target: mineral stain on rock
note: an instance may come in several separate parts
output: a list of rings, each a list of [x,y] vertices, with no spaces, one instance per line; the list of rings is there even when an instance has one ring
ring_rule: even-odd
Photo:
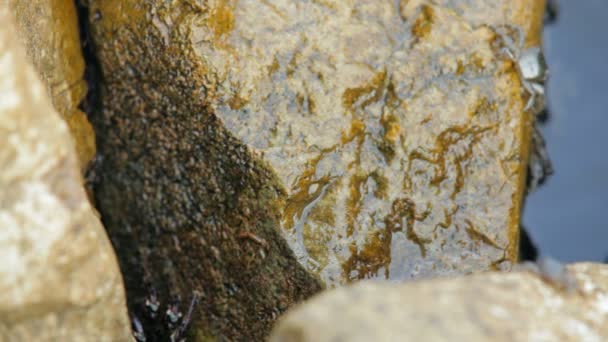
[[[301,264],[331,286],[357,279],[376,277],[396,279],[506,267],[516,260],[519,217],[530,120],[522,111],[519,81],[511,62],[500,53],[498,27],[519,25],[532,36],[543,11],[524,12],[519,2],[511,4],[518,12],[510,12],[507,1],[462,3],[417,1],[384,2],[364,1],[299,1],[209,1],[199,25],[193,25],[192,42],[212,84],[216,98],[211,104],[224,126],[236,137],[261,155],[278,177],[288,196],[279,198],[282,210],[281,229]],[[230,30],[217,34],[214,14],[230,7]]]
[[[528,44],[534,44],[536,22],[542,19],[542,10],[523,11],[525,1],[397,1],[245,0],[183,1],[91,0],[91,28],[103,74],[103,109],[94,120],[100,151],[105,156],[96,198],[124,269],[131,308],[138,314],[152,288],[166,301],[187,301],[195,292],[202,297],[195,315],[194,336],[262,340],[276,316],[292,304],[321,289],[317,276],[328,287],[372,277],[399,279],[508,267],[517,257],[519,217],[531,119],[524,113],[519,79],[512,63],[501,54],[498,26],[513,25],[528,33]]]

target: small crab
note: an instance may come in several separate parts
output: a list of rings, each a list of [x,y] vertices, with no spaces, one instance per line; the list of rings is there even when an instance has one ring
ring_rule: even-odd
[[[520,76],[524,87],[528,92],[530,97],[524,109],[525,110],[532,109],[535,115],[541,112],[545,107],[545,84],[549,75],[547,66],[541,48],[537,46],[538,47],[532,47],[524,50],[519,58],[517,63]]]
[[[145,315],[141,316],[144,320],[140,320],[138,316],[132,314],[132,333],[136,342],[147,342],[147,333],[152,335],[154,341],[158,340],[160,336],[166,336],[170,342],[186,342],[186,333],[193,317],[195,307],[199,301],[201,295],[197,292],[194,292],[185,317],[180,308],[178,299],[168,304],[164,315],[157,315],[160,311],[161,303],[154,288],[153,287],[145,301],[144,311]]]
[[[517,46],[508,34],[496,31],[502,38],[504,45],[502,51],[514,62],[522,84],[529,97],[524,109],[526,112],[531,110],[534,115],[540,114],[545,107],[545,84],[549,75],[548,68],[541,47],[536,46],[523,49],[524,41],[524,34],[520,28],[512,28],[517,32],[519,37]]]
[[[528,193],[533,192],[538,186],[543,184],[554,171],[542,135],[537,126],[547,112],[545,101],[545,84],[549,75],[547,65],[542,50],[539,46],[523,49],[524,41],[524,34],[521,28],[509,25],[496,28],[495,32],[501,39],[497,40],[501,44],[500,49],[514,64],[521,81],[524,90],[529,96],[523,111],[533,113],[534,117],[532,136],[532,145],[528,169],[528,176],[527,183]],[[516,44],[513,38],[513,32],[518,38]]]
[[[157,313],[160,306],[160,303],[157,297],[156,290],[152,289],[149,296],[146,298],[145,302],[145,306],[148,310],[149,314],[153,319],[156,318]]]

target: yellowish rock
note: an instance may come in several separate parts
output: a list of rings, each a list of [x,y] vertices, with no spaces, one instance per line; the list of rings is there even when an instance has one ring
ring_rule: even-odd
[[[98,148],[105,157],[96,196],[110,235],[118,248],[133,311],[144,316],[146,299],[156,292],[163,304],[175,297],[187,302],[195,292],[202,294],[193,319],[193,335],[233,340],[262,340],[278,314],[319,289],[316,277],[329,287],[367,278],[403,279],[508,268],[517,260],[519,222],[529,143],[530,116],[523,112],[521,85],[514,63],[501,50],[503,38],[521,31],[530,45],[538,40],[543,1],[507,0],[443,1],[311,0],[238,1],[90,0],[89,9],[91,29],[103,75],[103,112],[92,121],[99,135]]]
[[[204,66],[210,83],[208,93],[213,110],[230,132],[263,157],[285,188],[286,197],[281,199],[282,214],[281,229],[300,262],[330,286],[374,277],[400,279],[510,267],[517,257],[519,219],[527,156],[530,119],[522,110],[521,87],[513,64],[499,48],[505,32],[517,39],[520,31],[530,45],[538,42],[544,1],[389,1],[363,0],[355,1],[215,1],[196,7],[188,18],[191,43]],[[174,23],[178,15],[158,11],[155,23],[168,42],[178,32]]]
[[[353,286],[326,292],[293,309],[280,319],[270,338],[269,342],[380,341],[423,341],[427,342],[454,341],[608,341],[608,265],[584,263],[571,265],[566,270],[576,285],[569,291],[560,287],[562,283],[554,283],[529,272],[507,273],[495,272],[457,278],[416,281],[400,284],[384,282],[363,282]]]
[[[34,68],[28,61],[24,50],[14,33],[16,29],[8,6],[3,2],[0,7],[0,129],[0,261],[0,341],[129,341],[131,337],[122,281],[114,252],[99,219],[91,208],[83,188],[76,152],[67,126],[53,107],[45,89]]]
[[[87,87],[83,75],[85,67],[79,33],[78,22],[74,0],[8,0],[9,7],[15,18],[18,37],[25,47],[27,55],[45,85],[54,107],[67,123],[71,133],[74,138],[80,168],[83,173],[95,153],[95,137],[92,127],[84,113],[78,108],[86,93]]]

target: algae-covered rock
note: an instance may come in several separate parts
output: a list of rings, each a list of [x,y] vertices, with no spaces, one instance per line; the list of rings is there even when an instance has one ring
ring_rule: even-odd
[[[123,287],[117,261],[102,225],[89,204],[83,187],[76,152],[67,126],[53,107],[43,84],[28,61],[24,50],[14,33],[16,29],[7,4],[1,3],[0,9],[0,118],[0,341],[127,341],[131,338]]]
[[[210,91],[216,86],[206,78],[207,71],[194,52],[190,33],[192,24],[203,12],[196,1],[145,1],[102,0],[89,2],[90,24],[104,80],[102,90],[103,110],[92,122],[98,134],[98,149],[105,156],[99,172],[100,182],[96,189],[96,199],[106,227],[117,250],[124,276],[131,310],[141,323],[146,336],[164,341],[179,330],[165,329],[165,313],[169,308],[185,315],[193,298],[201,298],[193,307],[191,331],[195,341],[208,339],[261,341],[267,335],[274,320],[293,303],[304,299],[321,289],[319,282],[299,265],[280,232],[278,201],[283,195],[280,183],[255,153],[228,132],[212,112]],[[171,23],[171,30],[166,29],[165,23]]]
[[[494,272],[450,279],[437,279],[395,284],[366,281],[353,286],[329,291],[290,311],[280,319],[270,338],[270,342],[379,341],[548,341],[604,341],[608,339],[608,266],[599,264],[574,264],[567,267],[568,276],[572,277],[574,288],[563,288],[561,282],[553,282],[530,272],[507,273]]]
[[[92,127],[84,113],[78,108],[86,93],[87,87],[83,78],[84,66],[78,23],[74,0],[8,0],[9,7],[15,18],[18,37],[25,47],[27,55],[43,82],[55,108],[67,123],[74,138],[79,163],[82,173],[85,169],[95,153],[95,137]]]

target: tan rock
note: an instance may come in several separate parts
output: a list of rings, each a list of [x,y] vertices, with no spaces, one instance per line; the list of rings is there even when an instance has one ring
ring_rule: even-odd
[[[519,220],[529,143],[530,116],[524,114],[521,85],[513,63],[500,51],[502,33],[521,26],[530,44],[538,40],[538,26],[542,18],[542,0],[411,1],[353,0],[237,1],[89,0],[92,32],[103,73],[103,114],[92,120],[99,135],[99,148],[104,157],[97,200],[125,271],[131,306],[138,316],[146,316],[144,305],[148,294],[158,291],[162,304],[175,297],[186,303],[196,291],[203,297],[195,313],[195,334],[233,339],[262,340],[277,314],[320,288],[313,275],[332,286],[363,278],[403,279],[510,267],[517,257]],[[286,238],[296,259],[279,234]]]
[[[127,341],[131,339],[123,287],[116,258],[102,225],[89,204],[83,187],[74,145],[67,126],[53,107],[43,84],[30,64],[14,33],[16,29],[8,6],[3,2],[0,6],[0,124],[0,277],[0,341]]]
[[[86,83],[83,78],[84,66],[77,17],[74,0],[8,0],[9,6],[15,18],[18,36],[25,46],[26,52],[43,82],[55,108],[67,123],[74,140],[81,171],[84,172],[89,162],[95,154],[95,136],[91,125],[86,116],[78,107],[86,94],[87,88]]]
[[[558,283],[547,282],[531,272],[503,273],[495,272],[463,277],[409,282],[400,284],[384,282],[363,282],[350,287],[328,291],[291,310],[280,319],[270,338],[270,342],[379,341],[587,341],[608,341],[608,266],[599,264],[575,264],[568,267],[569,275],[575,278],[577,289],[569,292],[560,288]]]
[[[281,227],[299,262],[329,285],[342,284],[352,280],[375,277],[401,279],[508,267],[516,260],[520,210],[528,147],[530,118],[522,112],[521,87],[514,68],[497,45],[502,33],[520,26],[530,44],[538,42],[543,1],[408,1],[392,2],[360,1],[213,1],[184,10],[162,6],[150,18],[167,46],[186,35],[206,73],[206,99],[229,132],[262,156],[283,186],[286,196],[279,198],[282,214]]]

